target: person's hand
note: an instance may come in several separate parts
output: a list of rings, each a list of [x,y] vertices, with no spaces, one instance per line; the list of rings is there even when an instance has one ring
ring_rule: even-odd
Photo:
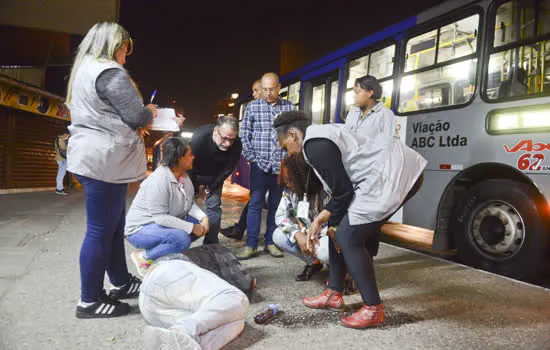
[[[194,223],[192,232],[195,236],[199,237],[203,236],[206,232],[205,227],[200,224],[195,224]]]
[[[301,250],[304,255],[310,255],[310,252],[307,246],[307,237],[305,233],[298,231],[297,233],[296,231],[295,237],[296,241]]]
[[[204,216],[200,221],[200,225],[204,228],[205,232],[205,233],[209,232],[210,228],[209,220],[207,216]]]
[[[314,220],[311,224],[307,231],[307,237],[309,242],[309,246],[311,246],[317,244],[319,239],[319,234],[321,230],[321,224],[316,220]]]
[[[145,129],[140,129],[141,135],[143,137],[149,136],[151,134]]]
[[[158,112],[157,107],[153,104],[148,104],[146,107],[150,109],[152,111],[153,115],[153,119],[157,117],[158,116]]]
[[[177,125],[181,128],[181,127],[186,119],[181,113],[178,113],[176,117],[176,121]]]
[[[206,193],[206,187],[204,185],[200,185],[198,195],[197,193],[197,197],[204,200],[208,199],[209,195],[209,194]]]

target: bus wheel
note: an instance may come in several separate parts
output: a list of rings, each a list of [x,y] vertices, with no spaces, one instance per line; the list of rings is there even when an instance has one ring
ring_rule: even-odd
[[[548,253],[549,237],[546,221],[536,202],[537,192],[526,184],[504,179],[483,181],[471,188],[457,207],[456,214],[456,229],[454,234],[459,260],[468,265],[492,272],[524,280],[532,280],[543,267],[545,259]]]

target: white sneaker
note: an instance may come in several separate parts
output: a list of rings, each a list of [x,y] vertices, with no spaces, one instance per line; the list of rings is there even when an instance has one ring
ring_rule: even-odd
[[[144,349],[175,350],[202,350],[199,344],[187,334],[178,331],[147,325],[144,331],[144,340],[143,338]]]
[[[140,250],[137,250],[131,254],[131,259],[134,264],[135,264],[137,272],[142,278],[144,278],[147,271],[147,270],[151,264],[151,262],[153,261],[144,259],[142,254],[143,250],[139,249]]]

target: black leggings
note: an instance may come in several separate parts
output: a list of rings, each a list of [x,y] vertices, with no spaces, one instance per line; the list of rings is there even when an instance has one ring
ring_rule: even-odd
[[[359,225],[350,225],[348,214],[346,214],[340,223],[336,232],[336,239],[341,250],[341,254],[338,253],[331,239],[329,242],[329,261],[330,265],[329,284],[329,288],[338,292],[342,292],[344,287],[344,282],[346,271],[346,266],[357,285],[364,303],[370,306],[379,305],[381,302],[376,282],[372,256],[377,254],[380,236],[380,228],[391,216],[381,221]],[[422,173],[407,195],[401,206],[404,204],[417,193],[423,183],[423,175]]]

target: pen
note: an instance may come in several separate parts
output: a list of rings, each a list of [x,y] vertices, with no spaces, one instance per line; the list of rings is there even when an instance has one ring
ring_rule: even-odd
[[[151,97],[150,102],[151,103],[152,103],[157,91],[158,90],[154,90]]]

